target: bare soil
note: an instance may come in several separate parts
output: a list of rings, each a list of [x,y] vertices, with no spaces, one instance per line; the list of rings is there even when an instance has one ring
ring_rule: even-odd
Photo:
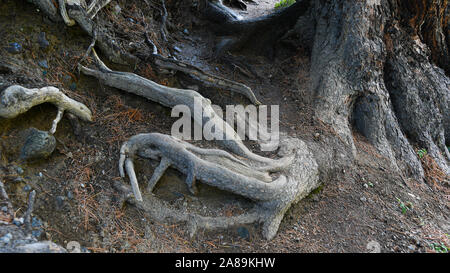
[[[437,245],[450,246],[450,228],[449,213],[450,189],[437,178],[436,171],[425,155],[422,161],[430,167],[428,184],[404,178],[389,169],[385,159],[358,134],[353,135],[358,146],[356,160],[340,167],[323,179],[323,185],[288,211],[275,238],[270,241],[262,240],[258,226],[246,226],[250,237],[244,236],[240,227],[222,231],[200,232],[190,239],[184,225],[167,225],[155,222],[142,212],[131,206],[122,206],[117,200],[118,195],[112,187],[113,180],[128,183],[127,179],[120,179],[117,166],[120,146],[125,140],[138,133],[151,132],[169,133],[175,119],[170,117],[170,110],[157,104],[106,86],[94,79],[78,74],[75,68],[91,41],[78,27],[68,27],[50,22],[28,2],[8,0],[0,2],[0,63],[15,66],[14,72],[0,70],[0,80],[9,83],[17,83],[30,87],[50,85],[61,87],[66,94],[84,103],[94,112],[94,123],[82,123],[82,131],[76,132],[67,118],[63,118],[55,135],[58,140],[57,150],[48,159],[30,163],[17,162],[25,129],[32,127],[48,131],[57,109],[47,104],[41,105],[12,120],[0,119],[0,178],[4,181],[18,217],[26,210],[27,186],[37,190],[37,200],[33,216],[42,221],[42,225],[34,228],[41,231],[40,238],[51,240],[64,246],[71,241],[76,241],[92,252],[367,252],[369,242],[379,243],[381,252],[437,252]],[[168,27],[171,42],[165,45],[159,37],[160,12],[133,1],[114,1],[98,15],[109,19],[119,43],[132,54],[147,54],[151,51],[144,42],[141,11],[152,23],[147,30],[163,55],[172,54],[178,59],[188,62],[214,74],[247,84],[265,105],[280,105],[281,131],[301,138],[312,147],[329,145],[330,151],[338,152],[341,147],[327,140],[334,134],[313,118],[309,85],[309,55],[304,49],[286,49],[280,44],[274,61],[259,57],[239,56],[232,58],[243,62],[226,62],[212,58],[215,38],[207,29],[207,23],[195,18],[193,9],[187,1],[166,1],[170,13]],[[229,215],[239,213],[251,206],[248,200],[201,184],[199,195],[193,196],[187,191],[182,174],[170,170],[158,184],[155,194],[181,208],[185,207],[204,214]],[[176,75],[162,75],[143,61],[132,68],[108,64],[115,69],[134,72],[164,85],[183,87]],[[245,97],[222,90],[201,90],[201,93],[217,105],[248,104]],[[276,1],[262,0],[250,5],[243,16],[254,17],[269,13]],[[145,181],[151,176],[154,166],[143,160],[137,164],[138,181]],[[41,31],[45,31],[51,47],[46,51],[40,50],[36,39]],[[18,42],[24,47],[24,53],[13,55],[2,48],[12,42]],[[37,63],[43,59],[47,59],[49,69],[39,67]],[[122,12],[115,15],[113,7],[118,4]]]

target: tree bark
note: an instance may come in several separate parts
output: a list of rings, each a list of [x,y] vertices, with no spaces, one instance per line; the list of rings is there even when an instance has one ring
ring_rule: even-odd
[[[337,1],[310,1],[304,0],[269,16],[246,21],[230,19],[217,28],[218,35],[235,33],[217,46],[222,50],[232,50],[251,49],[254,54],[267,55],[261,48],[270,48],[274,42],[269,37],[278,39],[289,30],[305,36],[306,48],[311,48],[311,88],[314,99],[315,116],[319,120],[331,126],[339,137],[356,153],[352,132],[354,129],[367,138],[392,164],[392,168],[415,178],[423,178],[424,171],[414,149],[425,148],[438,165],[446,174],[450,174],[449,167],[450,156],[448,151],[450,128],[449,102],[450,98],[449,60],[449,2],[445,0],[403,1],[393,0]],[[297,23],[293,24],[293,17]],[[257,41],[257,45],[250,41]]]
[[[434,47],[428,47],[426,42],[437,36],[443,36],[437,34],[424,41],[411,30],[410,25],[405,26],[406,18],[418,17],[427,18],[424,14],[430,13],[443,5],[447,5],[447,1],[425,1],[429,10],[416,9],[408,13],[399,1],[335,1],[331,3],[316,3],[316,32],[312,55],[312,87],[316,96],[316,114],[317,118],[331,125],[336,131],[350,146],[354,147],[351,131],[353,127],[368,139],[380,152],[391,160],[393,168],[401,170],[417,178],[423,177],[423,170],[410,142],[427,150],[443,171],[449,174],[448,162],[450,158],[445,143],[445,130],[448,134],[450,82],[444,71],[433,63],[433,51],[436,56],[445,51],[444,55],[448,56],[445,43],[433,43]],[[442,33],[440,24],[434,24],[433,32]],[[407,1],[411,4],[419,1]]]

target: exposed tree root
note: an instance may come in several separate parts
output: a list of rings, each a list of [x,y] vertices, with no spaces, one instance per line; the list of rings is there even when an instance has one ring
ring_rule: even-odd
[[[49,87],[30,89],[18,85],[14,85],[5,89],[0,96],[0,117],[7,118],[13,118],[27,111],[34,106],[48,102],[54,104],[58,109],[58,113],[49,132],[52,134],[56,131],[57,124],[61,119],[64,112],[65,111],[69,112],[86,121],[92,121],[92,115],[90,110],[83,104],[68,97],[57,88],[49,86]]]
[[[285,185],[287,177],[281,176],[273,182],[268,173],[255,170],[226,152],[219,150],[201,149],[171,136],[155,133],[150,134],[143,134],[137,135],[128,140],[122,147],[119,167],[121,175],[124,176],[124,164],[133,186],[137,185],[136,176],[131,162],[138,152],[141,157],[149,158],[162,161],[156,170],[148,185],[147,189],[150,193],[153,188],[168,167],[172,166],[187,175],[186,184],[193,195],[197,192],[195,182],[198,179],[209,185],[244,196],[250,199],[261,201],[266,201],[279,196],[281,190]],[[132,190],[137,193],[139,189]],[[139,192],[136,196],[140,196]]]
[[[5,187],[2,181],[0,181],[0,203],[3,207],[4,206],[6,205],[7,211],[6,210],[7,217],[6,219],[2,218],[0,222],[0,224],[3,223],[8,223],[12,222],[14,215],[14,211],[8,195],[6,191]]]
[[[187,175],[186,182],[191,190],[191,192],[195,192],[195,179],[210,185],[248,198],[255,201],[254,207],[249,211],[241,215],[230,217],[206,217],[193,213],[184,212],[174,209],[167,203],[150,194],[142,196],[138,188],[132,188],[136,198],[127,200],[148,213],[157,221],[166,222],[187,222],[192,237],[198,228],[209,229],[228,228],[232,226],[255,223],[263,223],[263,237],[269,240],[275,236],[284,214],[291,205],[299,200],[319,185],[317,164],[303,142],[297,139],[283,137],[283,146],[280,151],[283,155],[295,148],[295,163],[275,180],[271,182],[268,174],[260,171],[235,158],[231,155],[219,150],[202,149],[167,135],[152,133],[137,135],[131,138],[122,146],[119,167],[121,175],[125,175],[124,167],[134,187],[139,187],[131,160],[137,155],[160,161],[160,165],[156,168],[153,175],[148,184],[149,193],[168,167],[174,167]],[[127,187],[122,185],[115,185],[129,197]]]
[[[223,0],[223,2],[224,4],[233,8],[237,8],[243,10],[247,10],[247,6],[243,1],[239,0]]]
[[[32,226],[31,214],[32,214],[34,207],[36,192],[34,189],[31,193],[30,191],[28,202],[28,206],[27,210],[24,215],[25,232],[28,234],[31,234]]]
[[[242,142],[242,141],[230,125],[214,112],[210,100],[206,99],[197,92],[192,90],[184,89],[180,89],[163,86],[132,73],[111,71],[98,57],[95,57],[99,66],[99,70],[90,69],[81,65],[79,67],[82,73],[101,79],[107,85],[138,95],[171,108],[177,105],[184,105],[188,107],[193,115],[194,121],[203,128],[204,123],[214,124],[215,131],[214,136],[223,136],[219,143],[231,151],[236,154],[264,164],[268,171],[276,171],[288,167],[292,161],[292,156],[287,157],[277,160],[275,160],[257,155],[250,151]],[[201,116],[196,114],[197,106],[202,110]],[[211,139],[215,139],[211,134],[204,137]],[[207,135],[212,133],[204,131]],[[201,105],[197,104],[201,101]]]
[[[257,105],[261,104],[256,97],[251,89],[247,86],[243,84],[239,83],[220,77],[210,74],[204,71],[199,68],[189,64],[177,60],[166,58],[158,54],[153,54],[152,58],[155,65],[162,69],[168,69],[182,72],[190,76],[199,81],[203,84],[208,87],[213,87],[231,91],[239,93],[247,97],[253,104]]]
[[[91,20],[92,19],[93,19],[99,11],[111,2],[111,0],[91,0],[91,2],[87,8],[87,10],[86,10]]]
[[[232,11],[216,1],[205,1],[200,7],[200,12],[210,21],[216,23],[213,27],[217,34],[224,37],[217,45],[215,54],[218,58],[228,51],[243,51],[257,55],[264,55],[272,58],[274,55],[274,46],[285,33],[293,28],[299,17],[309,10],[310,1],[306,0],[298,1],[290,7],[273,13],[269,15],[253,19],[241,20],[242,18],[235,16]]]

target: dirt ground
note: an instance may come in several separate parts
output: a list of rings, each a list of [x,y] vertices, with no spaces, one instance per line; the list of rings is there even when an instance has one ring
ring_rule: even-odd
[[[389,169],[387,162],[362,136],[354,135],[357,151],[356,160],[342,165],[323,178],[323,185],[290,209],[286,214],[276,237],[270,241],[262,240],[258,226],[237,227],[229,230],[200,232],[190,239],[184,225],[169,225],[155,222],[133,206],[120,204],[112,183],[117,180],[128,184],[128,179],[120,179],[117,167],[120,147],[125,140],[138,133],[153,132],[169,133],[175,119],[170,117],[170,110],[150,101],[104,85],[95,79],[78,74],[76,65],[92,40],[77,27],[68,27],[50,22],[27,1],[0,1],[0,83],[16,83],[29,87],[58,86],[69,96],[84,103],[93,111],[94,123],[83,123],[78,132],[67,118],[62,118],[55,135],[58,141],[56,150],[48,159],[30,163],[18,162],[18,156],[26,130],[32,127],[48,131],[57,109],[49,104],[40,105],[13,120],[0,119],[0,177],[5,183],[18,217],[25,212],[28,192],[34,188],[37,192],[34,220],[34,234],[41,239],[48,239],[64,246],[73,241],[79,242],[83,248],[91,252],[369,252],[380,247],[380,252],[445,252],[450,245],[450,186],[444,183],[426,155],[422,160],[428,175],[428,184],[404,178]],[[99,13],[110,23],[118,43],[132,54],[148,54],[150,50],[144,41],[141,11],[151,23],[147,30],[163,55],[172,55],[214,74],[249,85],[264,105],[280,105],[280,130],[303,140],[309,145],[335,145],[327,140],[334,134],[313,119],[309,86],[309,56],[305,49],[279,47],[274,61],[258,57],[235,57],[244,61],[231,64],[211,57],[216,40],[207,28],[207,24],[194,16],[195,10],[187,1],[166,1],[169,11],[168,27],[171,43],[165,44],[159,37],[159,9],[147,7],[137,0],[126,1],[114,1]],[[171,170],[160,181],[154,193],[177,207],[213,215],[229,215],[240,213],[252,205],[248,200],[201,184],[198,196],[193,196],[187,191],[182,174]],[[133,72],[167,86],[183,87],[184,83],[175,75],[161,75],[145,62],[140,62],[134,68],[109,64],[114,69]],[[217,89],[201,90],[201,94],[220,106],[248,103],[245,97]],[[238,12],[245,17],[256,17],[271,12],[276,1],[255,0],[256,4],[249,3],[247,12]],[[147,181],[155,166],[141,159],[137,165],[138,181]],[[23,53],[11,55],[3,48],[13,41],[22,44]],[[42,51],[37,43],[39,32],[45,32],[50,45],[49,49]],[[48,68],[38,66],[41,60],[47,60]],[[115,6],[121,6],[121,11],[117,14]],[[337,144],[329,150],[340,148]]]

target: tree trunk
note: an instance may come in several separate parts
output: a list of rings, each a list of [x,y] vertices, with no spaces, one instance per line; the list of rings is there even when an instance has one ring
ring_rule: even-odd
[[[272,40],[253,39],[259,45],[250,44],[255,34],[265,37],[274,37],[278,39],[290,29],[303,37],[304,46],[311,49],[311,74],[316,118],[332,127],[339,137],[355,152],[352,130],[355,130],[366,137],[382,155],[388,158],[392,164],[392,168],[415,178],[423,178],[424,172],[414,148],[424,148],[446,174],[450,174],[449,165],[450,155],[448,150],[450,129],[449,101],[450,97],[449,60],[449,4],[447,0],[402,1],[398,0],[334,1],[309,1],[303,0],[272,15],[247,21],[227,20],[218,31],[218,35],[234,33],[235,38],[228,38],[228,46],[225,50],[253,49],[253,54],[266,54],[261,49],[261,45],[267,48],[273,45]],[[292,18],[296,18],[297,24],[293,27]]]
[[[391,160],[392,166],[418,178],[423,177],[423,170],[410,142],[421,148],[425,148],[445,173],[449,174],[448,161],[450,157],[445,144],[445,130],[448,135],[450,82],[444,71],[433,63],[433,56],[445,55],[448,59],[448,51],[445,41],[435,42],[444,37],[442,29],[443,14],[440,18],[429,15],[447,5],[447,1],[414,1],[403,2],[391,0],[381,1],[334,1],[330,3],[316,3],[316,32],[312,55],[312,87],[316,96],[316,114],[317,118],[331,125],[336,131],[350,146],[354,147],[351,131],[352,127],[366,137],[380,152]],[[426,24],[428,28],[424,40],[417,34],[418,24]],[[427,46],[427,42],[433,46]]]

